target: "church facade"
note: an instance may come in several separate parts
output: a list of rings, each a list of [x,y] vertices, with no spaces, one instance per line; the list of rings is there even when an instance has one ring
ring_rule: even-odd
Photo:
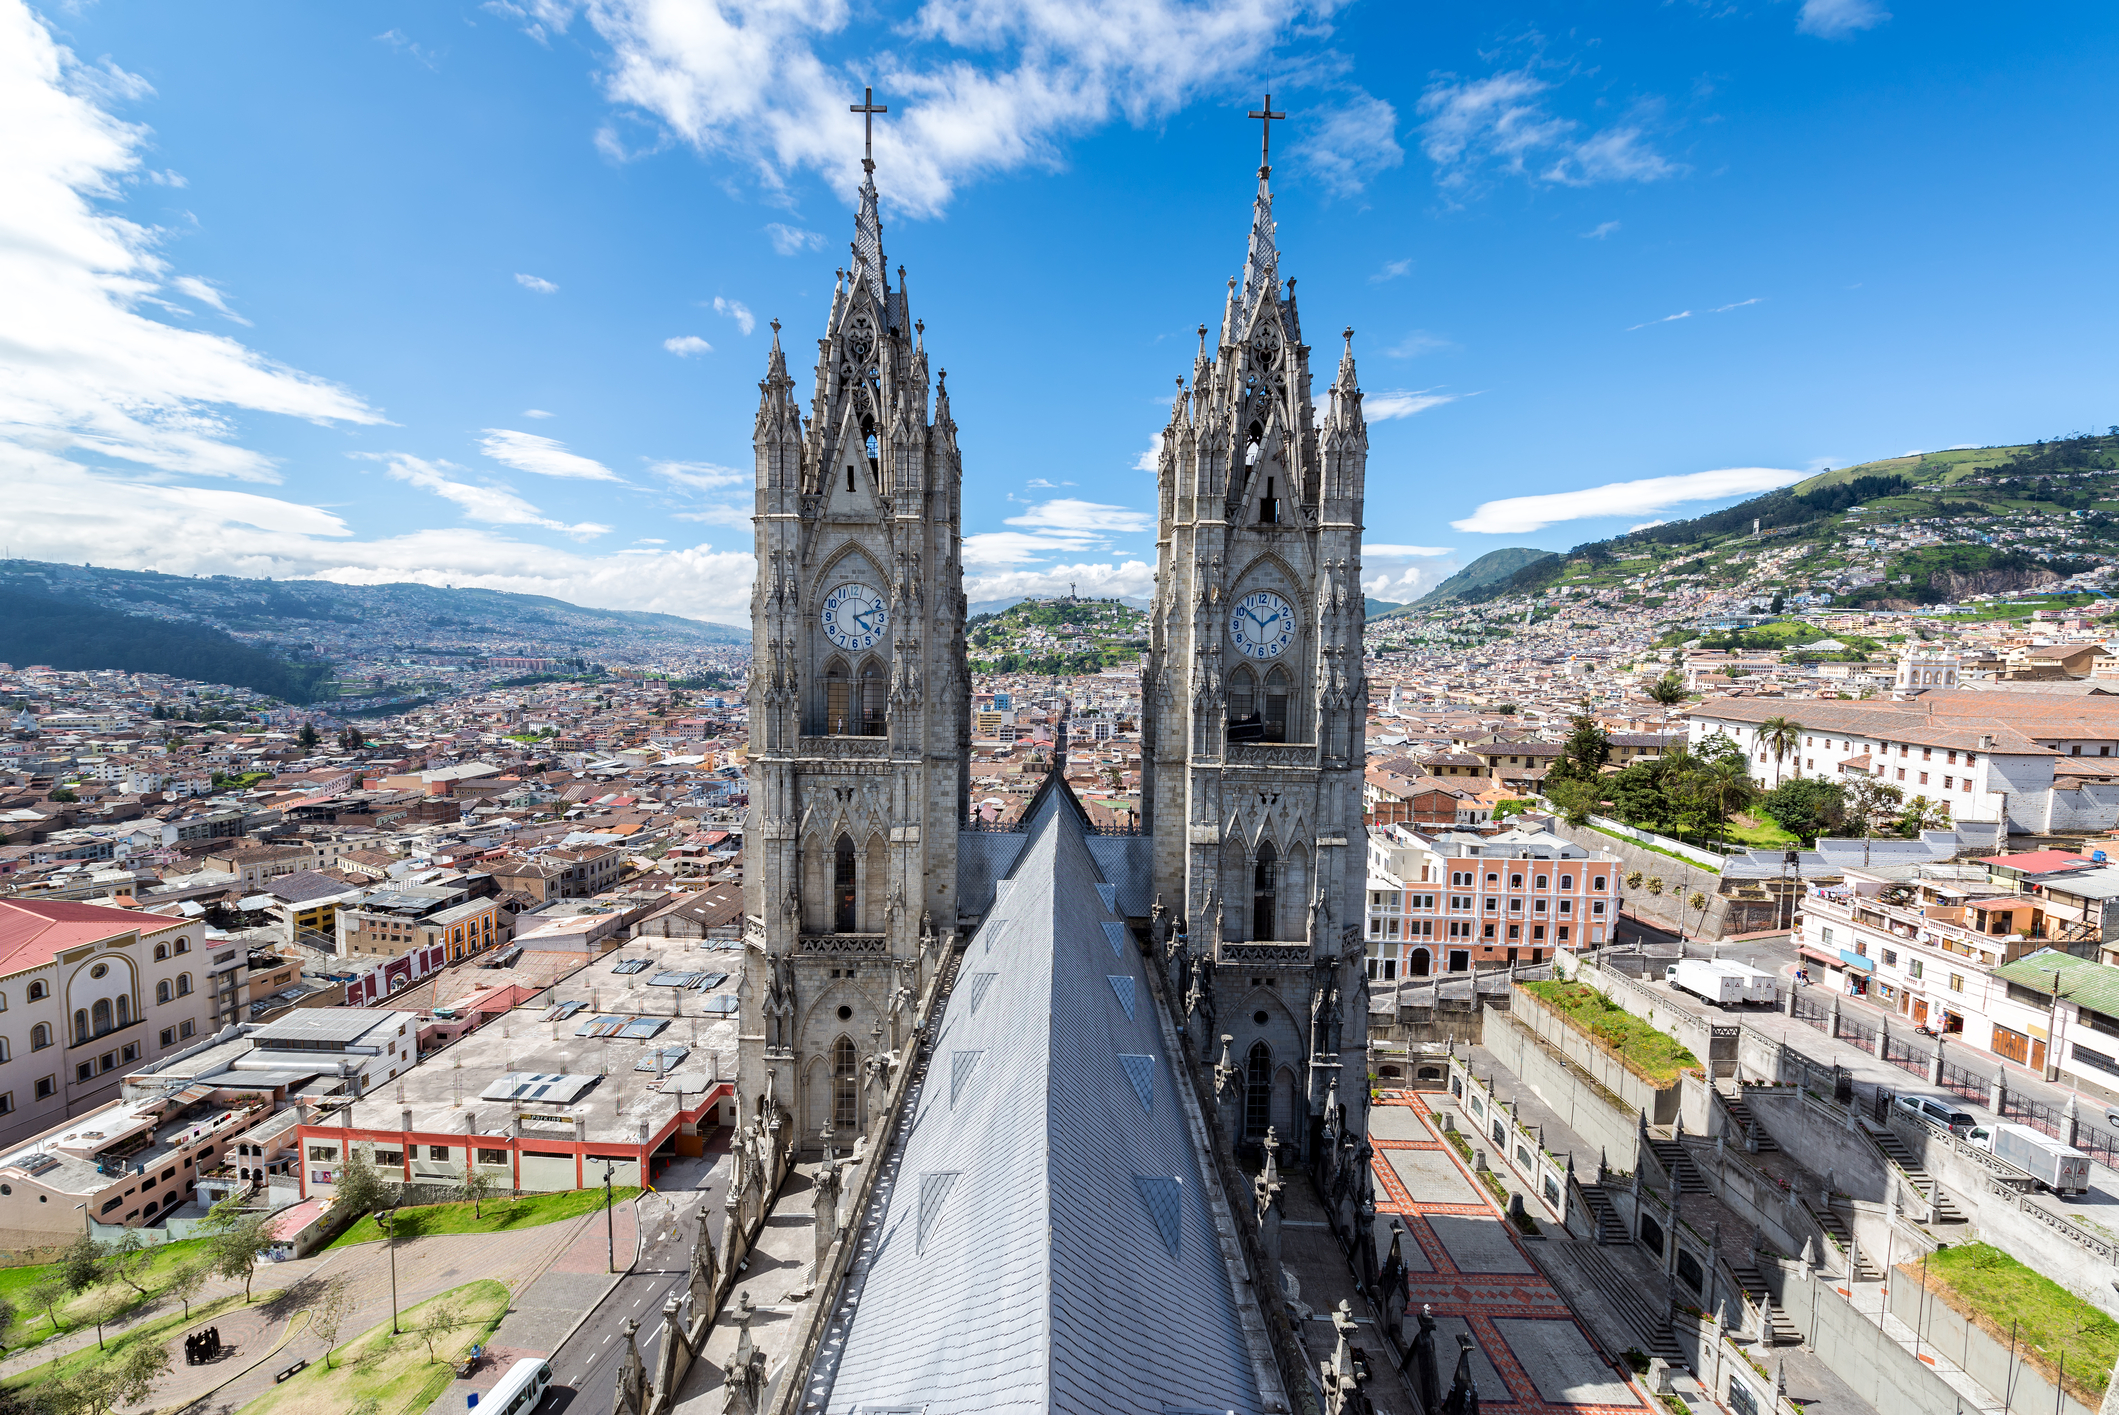
[[[740,1070],[744,1121],[792,1123],[784,1143],[803,1153],[867,1125],[873,1073],[897,1053],[930,979],[985,911],[1020,847],[968,832],[969,689],[959,542],[962,466],[942,375],[930,382],[923,326],[911,316],[902,266],[893,287],[884,266],[872,164],[867,165],[850,268],[839,275],[805,411],[776,333],[757,414],[750,795]],[[1258,1143],[1270,1127],[1295,1155],[1312,1156],[1326,1137],[1365,1134],[1362,778],[1365,707],[1359,555],[1367,444],[1349,331],[1320,409],[1290,279],[1281,281],[1268,167],[1260,166],[1244,275],[1231,281],[1217,341],[1200,325],[1200,350],[1170,412],[1158,478],[1158,573],[1142,687],[1143,836],[1095,841],[1097,860],[1167,969],[1173,1003],[1229,1041],[1243,1091],[1233,1142]],[[1356,1059],[1338,1088],[1341,1047]]]

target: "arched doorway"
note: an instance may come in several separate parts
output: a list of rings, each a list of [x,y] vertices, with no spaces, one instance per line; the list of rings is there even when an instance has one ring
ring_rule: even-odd
[[[835,844],[833,874],[833,928],[835,932],[850,933],[856,930],[857,908],[855,849],[850,836],[842,834]]]
[[[1430,976],[1432,963],[1430,950],[1422,947],[1412,951],[1409,962],[1410,976],[1417,977]]]
[[[1271,840],[1260,843],[1253,874],[1252,933],[1254,941],[1267,941],[1275,938],[1279,868],[1278,853]]]

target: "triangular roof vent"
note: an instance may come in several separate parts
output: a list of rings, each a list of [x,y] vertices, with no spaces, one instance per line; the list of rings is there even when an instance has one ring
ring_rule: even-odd
[[[952,1065],[950,1095],[950,1103],[953,1108],[960,1093],[970,1076],[975,1070],[982,1055],[983,1050],[960,1050],[952,1053]]]
[[[987,992],[998,974],[989,971],[975,974],[969,979],[969,989],[966,1000],[967,1015],[975,1015]]]
[[[1136,981],[1131,975],[1106,975],[1130,1021],[1135,1017]]]
[[[1138,1094],[1145,1111],[1152,1111],[1154,1088],[1155,1058],[1149,1055],[1129,1054],[1119,1054],[1118,1058]]]
[[[1182,1220],[1182,1184],[1177,1178],[1136,1176],[1134,1183],[1148,1213],[1161,1235],[1166,1247],[1173,1259],[1179,1255]]]
[[[1122,923],[1106,922],[1102,926],[1115,957],[1123,957],[1128,937],[1126,926]]]
[[[915,1252],[922,1252],[942,1209],[947,1196],[958,1176],[958,1172],[931,1172],[920,1175],[919,1211],[917,1222]]]
[[[1115,884],[1099,883],[1095,888],[1107,912],[1117,914],[1117,892]]]

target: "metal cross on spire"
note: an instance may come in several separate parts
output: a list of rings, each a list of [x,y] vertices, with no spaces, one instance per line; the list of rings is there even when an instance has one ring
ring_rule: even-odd
[[[850,106],[850,112],[864,115],[864,170],[872,173],[874,169],[872,157],[873,120],[875,114],[889,112],[887,105],[874,105],[872,87],[864,87],[864,100],[862,104]]]
[[[1249,111],[1246,117],[1262,121],[1261,155],[1261,171],[1269,170],[1270,130],[1270,122],[1284,120],[1288,117],[1286,113],[1272,110],[1270,94],[1266,93],[1262,111],[1257,110]]]

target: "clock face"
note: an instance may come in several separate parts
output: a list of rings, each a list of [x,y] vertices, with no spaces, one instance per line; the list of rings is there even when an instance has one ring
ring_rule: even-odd
[[[820,614],[821,626],[832,642],[842,649],[856,652],[872,648],[882,642],[887,627],[888,611],[885,602],[876,590],[865,584],[851,583],[836,587],[825,598]]]
[[[1239,652],[1253,659],[1272,659],[1283,653],[1292,641],[1296,627],[1293,606],[1284,598],[1270,591],[1256,591],[1245,596],[1236,603],[1230,617],[1230,635]]]

